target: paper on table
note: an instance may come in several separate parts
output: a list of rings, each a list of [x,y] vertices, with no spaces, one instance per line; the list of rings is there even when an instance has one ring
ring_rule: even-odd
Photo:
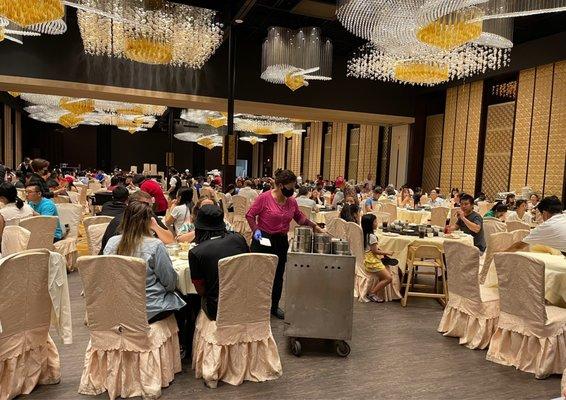
[[[563,397],[560,397],[552,399],[550,400],[565,400],[565,397],[561,396]]]
[[[260,240],[260,244],[267,247],[271,247],[271,241],[267,238],[261,238]]]

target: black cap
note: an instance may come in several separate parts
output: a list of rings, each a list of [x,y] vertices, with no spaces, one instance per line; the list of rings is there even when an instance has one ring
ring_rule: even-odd
[[[221,208],[215,205],[204,205],[198,211],[195,223],[195,229],[211,231],[217,231],[224,230],[226,226],[224,220],[224,214]]]

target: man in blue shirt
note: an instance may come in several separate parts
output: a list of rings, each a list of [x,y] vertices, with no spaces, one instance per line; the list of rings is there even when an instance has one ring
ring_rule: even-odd
[[[364,206],[364,211],[367,213],[371,212],[374,210],[373,208],[375,204],[377,204],[381,196],[383,191],[381,187],[380,186],[376,186],[373,190],[373,192],[372,197],[369,198],[365,201]]]
[[[62,230],[58,214],[57,209],[54,202],[50,199],[44,198],[42,195],[41,189],[36,185],[28,185],[25,190],[26,192],[26,198],[29,204],[36,213],[40,215],[47,216],[54,216],[58,218],[57,225],[54,234],[54,243],[62,239],[63,239],[63,230]]]

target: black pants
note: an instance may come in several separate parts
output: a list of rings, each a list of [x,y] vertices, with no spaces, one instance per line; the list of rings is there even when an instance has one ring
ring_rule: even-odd
[[[269,254],[273,254],[278,256],[278,262],[273,285],[272,296],[272,309],[277,309],[281,296],[283,285],[283,280],[287,258],[287,252],[289,247],[287,234],[275,234],[271,235],[262,231],[262,236],[269,239],[271,242],[271,247],[262,245],[254,239],[252,240],[251,249],[252,252]]]

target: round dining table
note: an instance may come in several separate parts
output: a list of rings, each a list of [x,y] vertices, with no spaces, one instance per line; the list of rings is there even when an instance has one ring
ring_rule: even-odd
[[[176,256],[171,256],[173,267],[178,276],[177,285],[177,290],[184,295],[191,294],[197,294],[196,288],[192,282],[188,260],[188,252],[181,252]]]
[[[405,222],[419,224],[427,224],[431,217],[431,212],[424,210],[413,210],[397,207],[397,219]]]
[[[473,246],[473,236],[461,233],[456,235],[444,236],[437,236],[421,238],[417,236],[409,236],[385,232],[379,229],[376,233],[379,248],[384,251],[393,252],[393,258],[398,259],[398,265],[390,267],[390,271],[393,279],[392,285],[393,291],[393,299],[399,299],[402,297],[401,292],[401,282],[407,267],[407,261],[410,255],[418,246],[425,245],[431,245],[436,247],[443,252],[445,241],[458,241]]]

